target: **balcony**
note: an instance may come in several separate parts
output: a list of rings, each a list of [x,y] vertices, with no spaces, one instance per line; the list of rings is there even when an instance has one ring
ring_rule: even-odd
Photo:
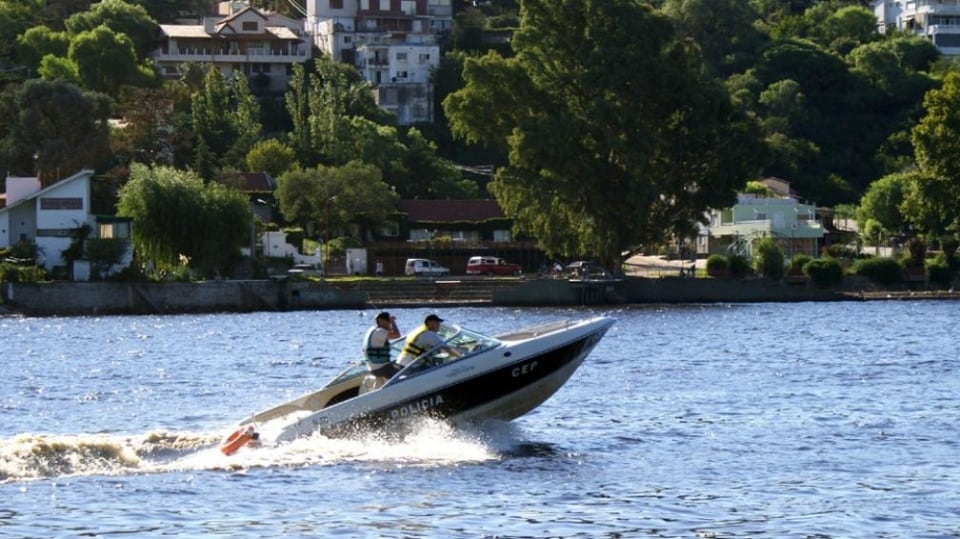
[[[228,50],[209,48],[181,48],[166,52],[154,51],[152,57],[155,62],[172,62],[183,63],[194,62],[217,63],[301,63],[310,58],[308,47],[297,47],[292,49],[280,48],[276,49],[260,48],[255,48],[244,50]]]

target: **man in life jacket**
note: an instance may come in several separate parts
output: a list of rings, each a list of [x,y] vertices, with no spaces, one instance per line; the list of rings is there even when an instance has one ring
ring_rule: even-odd
[[[368,371],[370,372],[369,381],[365,380],[361,392],[368,391],[379,387],[399,371],[400,367],[391,360],[391,340],[399,338],[401,334],[396,323],[396,318],[387,312],[380,312],[375,318],[375,324],[367,332],[364,338],[362,349]]]
[[[457,358],[462,355],[462,351],[454,347],[446,346],[437,332],[443,320],[435,314],[430,314],[424,319],[424,324],[408,335],[403,349],[397,361],[400,365],[404,367],[426,352],[444,350]]]

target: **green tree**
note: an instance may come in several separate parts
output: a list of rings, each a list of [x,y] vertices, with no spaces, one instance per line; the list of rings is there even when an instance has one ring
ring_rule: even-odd
[[[125,35],[133,42],[137,57],[146,57],[155,43],[159,27],[156,22],[144,7],[135,3],[122,0],[103,0],[91,4],[89,10],[73,14],[63,22],[70,33],[76,35],[94,30],[101,26],[105,26],[115,33]]]
[[[915,159],[921,173],[908,196],[909,201],[905,206],[911,219],[929,233],[938,235],[949,230],[955,234],[960,232],[960,163],[956,158],[960,151],[960,72],[950,72],[945,77],[941,88],[929,91],[923,101],[924,115],[912,132],[912,141],[915,151]]]
[[[751,176],[755,142],[752,124],[734,109],[724,89],[703,77],[698,55],[685,41],[677,40],[669,19],[644,4],[628,1],[535,0],[523,3],[521,26],[512,39],[517,57],[508,59],[492,53],[466,62],[464,72],[466,86],[443,101],[453,132],[469,141],[501,146],[509,151],[509,166],[499,169],[489,188],[520,230],[537,238],[544,249],[555,255],[591,254],[618,268],[621,253],[634,246],[660,243],[668,233],[701,218],[707,208],[725,206],[733,202],[735,189]]]
[[[143,163],[172,165],[174,162],[177,131],[169,127],[175,123],[175,107],[170,107],[177,99],[174,85],[165,85],[158,88],[124,87],[121,91],[116,108],[124,120],[123,126],[115,128],[112,132],[112,141],[118,161],[125,164],[135,161]]]
[[[350,124],[354,117],[360,117],[378,125],[391,125],[395,123],[392,115],[381,110],[373,100],[369,84],[362,80],[353,68],[324,56],[315,58],[310,71],[299,65],[295,66],[285,101],[292,122],[291,147],[295,150],[298,161],[305,166],[320,164],[342,164],[355,157],[343,151],[343,144],[353,144]]]
[[[205,14],[209,4],[206,0],[131,0],[131,3],[143,6],[149,13],[152,18],[159,23],[174,23],[178,20],[184,18],[191,18],[196,19]]]
[[[40,16],[45,0],[2,0],[0,4],[0,59],[9,59],[13,57],[18,37],[32,27],[43,24]]]
[[[258,142],[251,148],[246,157],[247,171],[263,171],[276,178],[296,165],[295,155],[293,150],[281,141],[274,139],[269,139]]]
[[[871,184],[861,199],[857,214],[858,226],[865,230],[868,221],[872,220],[878,223],[885,230],[899,232],[904,229],[905,221],[901,209],[909,184],[915,176],[915,172],[908,172],[888,175],[877,180]]]
[[[335,188],[326,180],[324,175],[326,167],[302,169],[297,168],[280,175],[277,179],[277,188],[275,194],[280,210],[285,219],[289,222],[298,224],[309,235],[313,235],[314,225],[318,222],[322,223],[328,220],[326,214],[328,207],[336,193]]]
[[[141,84],[152,77],[152,73],[148,68],[141,69],[132,41],[123,34],[117,33],[105,26],[100,26],[88,31],[82,32],[74,36],[69,47],[68,56],[78,67],[80,76],[86,88],[116,96],[121,86]]]
[[[423,136],[418,128],[409,128],[403,138],[405,149],[402,159],[404,169],[408,174],[406,178],[394,184],[401,198],[441,199],[471,199],[480,197],[478,184],[464,178],[460,171],[452,162],[437,155],[437,147]]]
[[[217,68],[212,67],[207,71],[203,89],[192,96],[192,113],[193,129],[196,139],[195,169],[210,181],[214,169],[222,167],[244,168],[247,154],[259,138],[262,129],[258,121],[259,106],[256,100],[250,93],[245,77],[238,75],[227,81]]]
[[[706,65],[713,75],[722,76],[741,71],[753,63],[754,57],[766,38],[753,25],[758,15],[748,0],[665,0],[662,11],[674,20],[678,32],[695,40],[699,45]]]
[[[133,218],[133,239],[135,250],[141,260],[151,261],[158,270],[168,270],[178,266],[181,254],[189,259],[191,267],[206,276],[229,273],[239,258],[240,249],[249,240],[250,218],[249,203],[244,195],[215,182],[206,183],[195,174],[161,166],[155,167],[134,163],[131,167],[130,180],[120,189],[117,214]]]
[[[77,64],[68,58],[51,55],[46,55],[41,61],[38,70],[40,77],[47,81],[61,81],[70,83],[79,86],[83,85]]]
[[[17,38],[17,59],[22,65],[30,67],[35,70],[39,67],[42,59],[47,55],[51,55],[59,57],[67,57],[71,37],[65,32],[56,32],[45,26],[37,26],[27,30]]]
[[[10,88],[0,95],[0,114],[5,120],[0,126],[0,167],[15,174],[30,174],[40,167],[44,179],[58,179],[84,168],[94,168],[102,164],[109,155],[109,134],[108,121],[111,111],[110,99],[102,94],[83,91],[73,84],[61,80],[53,81],[33,79],[16,88]]]
[[[784,274],[784,254],[782,249],[778,242],[772,237],[766,236],[754,241],[753,247],[755,255],[753,259],[754,269],[755,272],[763,275],[766,279],[778,280],[782,278]]]
[[[347,224],[358,224],[368,228],[381,224],[396,211],[399,196],[382,180],[380,170],[373,165],[353,161],[339,167],[319,166],[315,168],[293,170],[279,176],[276,194],[281,212],[287,220],[297,223],[312,236],[318,235],[326,240],[331,239],[332,233]]]

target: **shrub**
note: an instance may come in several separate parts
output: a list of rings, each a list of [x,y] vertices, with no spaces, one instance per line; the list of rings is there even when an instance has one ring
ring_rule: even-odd
[[[866,277],[872,282],[882,285],[889,285],[902,281],[902,267],[894,258],[888,257],[872,257],[857,260],[853,267],[853,271],[856,275],[860,275]]]
[[[856,258],[858,254],[855,250],[848,247],[842,244],[832,244],[821,249],[821,253],[823,257],[842,258]]]
[[[935,258],[926,263],[926,270],[929,282],[932,284],[937,285],[943,288],[948,288],[952,283],[954,276],[954,271],[948,263],[947,258],[943,253],[939,253]]]
[[[729,269],[729,261],[725,256],[718,254],[713,254],[708,257],[706,263],[706,270],[709,276],[717,276],[726,274]]]
[[[766,237],[759,240],[755,243],[755,248],[757,255],[754,259],[754,270],[767,278],[778,280],[782,278],[784,273],[784,255],[782,250],[778,244],[772,238]]]
[[[793,256],[790,261],[789,266],[789,273],[795,274],[802,273],[804,266],[809,262],[813,260],[812,256],[805,254],[799,254]]]
[[[25,266],[6,263],[0,264],[0,282],[36,283],[46,279],[46,272],[42,267],[34,266]]]
[[[815,285],[823,287],[828,287],[841,284],[843,280],[843,270],[838,260],[831,258],[823,258],[809,261],[803,268],[804,274],[808,276]]]
[[[750,273],[750,263],[746,257],[736,254],[738,255],[731,255],[728,259],[730,276],[742,278]]]

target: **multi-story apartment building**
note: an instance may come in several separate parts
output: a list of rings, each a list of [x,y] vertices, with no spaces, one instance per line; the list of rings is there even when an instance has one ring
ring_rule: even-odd
[[[879,30],[884,33],[889,29],[895,29],[926,37],[946,56],[960,56],[960,0],[874,0],[872,6],[878,21]]]
[[[192,62],[217,66],[226,77],[239,72],[250,78],[252,90],[264,92],[284,92],[294,64],[305,62],[311,58],[312,46],[301,21],[273,13],[264,12],[238,2],[221,4],[221,14],[213,17],[204,17],[200,24],[188,25],[161,24],[160,45],[151,56],[165,78],[177,78],[181,64]]]
[[[429,77],[439,64],[440,54],[437,35],[453,27],[452,0],[307,0],[307,31],[312,35],[314,44],[335,60],[352,63],[374,88],[374,97],[380,107],[396,114],[399,125],[433,121],[433,87]]]

